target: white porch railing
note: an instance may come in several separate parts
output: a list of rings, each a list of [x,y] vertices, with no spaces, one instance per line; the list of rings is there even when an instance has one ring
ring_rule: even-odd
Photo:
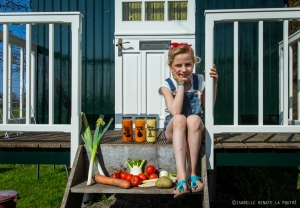
[[[289,48],[288,52],[289,58],[288,62],[289,86],[289,117],[288,115],[289,124],[294,124],[299,125],[300,123],[300,30],[296,32],[289,36],[288,41],[288,48]],[[297,104],[297,116],[295,120],[293,117],[293,103],[294,99],[293,90],[293,71],[294,55],[293,46],[296,45],[297,51],[296,50],[297,60],[297,95],[298,99],[295,101]],[[284,70],[283,65],[283,42],[282,40],[279,44],[280,70],[280,81],[282,84],[283,80],[283,74]],[[280,99],[280,111],[282,114],[283,110],[283,99]],[[280,98],[283,98],[284,92],[282,87],[280,90],[280,95],[279,93]],[[283,116],[280,114],[279,120],[281,124],[282,122]]]
[[[0,131],[4,132],[8,131],[15,132],[67,132],[71,134],[71,154],[70,163],[72,167],[76,152],[76,151],[80,141],[81,115],[81,41],[82,15],[78,12],[42,12],[38,13],[4,13],[0,14],[0,22],[3,26],[3,102],[2,123],[0,123]],[[71,68],[72,66],[71,109],[71,124],[54,124],[54,24],[69,24],[72,32],[71,39],[72,55],[71,59],[72,61]],[[10,51],[9,28],[10,24],[26,24],[26,59],[26,85],[25,89],[26,93],[26,113],[25,122],[22,124],[11,123],[9,117],[10,101],[11,71]],[[34,56],[32,52],[31,31],[31,27],[35,24],[49,25],[49,120],[48,124],[36,124],[32,122],[32,112],[35,108],[35,96],[33,92],[36,67],[35,66]]]
[[[214,169],[214,134],[219,133],[295,133],[300,132],[299,126],[289,125],[288,114],[289,116],[289,94],[288,69],[289,53],[288,24],[289,20],[299,20],[300,8],[271,8],[269,9],[249,9],[227,10],[209,10],[205,11],[206,20],[205,25],[206,38],[205,39],[205,68],[208,69],[213,65],[214,59],[214,25],[217,23],[233,22],[234,26],[234,82],[234,106],[233,125],[215,125],[214,122],[213,99],[213,83],[212,79],[206,79],[206,100],[205,117],[206,133],[205,138],[208,169]],[[258,22],[258,85],[258,125],[238,125],[238,76],[238,32],[239,22]],[[263,28],[264,22],[279,21],[283,23],[283,37],[282,76],[279,89],[282,89],[282,94],[281,98],[282,102],[282,123],[279,125],[263,125]],[[206,72],[206,77],[209,77],[209,69]],[[218,89],[220,94],[222,89]]]
[[[24,86],[25,81],[24,80],[24,61],[25,63],[24,51],[26,48],[26,40],[13,35],[9,33],[8,42],[9,40],[8,47],[8,65],[7,63],[8,69],[7,73],[8,75],[8,85],[7,89],[8,93],[8,123],[25,123],[25,116],[23,107],[26,102],[24,98],[25,89]],[[35,103],[36,97],[34,84],[36,79],[35,72],[36,57],[37,53],[37,49],[36,45],[32,44],[31,47],[31,71],[34,73],[31,73],[31,98],[32,108],[30,112],[33,121],[35,124],[35,116],[34,112],[36,111],[35,107]],[[19,95],[18,108],[15,108],[14,105],[17,102],[12,100],[12,96],[14,92],[13,89],[13,71],[12,67],[13,63],[13,49],[16,55],[16,51],[18,51],[19,67]],[[2,110],[1,108],[0,117],[0,123],[4,123],[2,121],[3,117]],[[0,34],[0,39],[3,43],[3,32],[1,29]],[[9,138],[11,132],[5,132],[5,138]],[[3,107],[3,94],[0,95],[1,101],[0,103]],[[14,114],[19,114],[19,116],[15,118]],[[17,132],[17,136],[18,135],[23,132]],[[3,86],[1,86],[0,89],[3,89]],[[13,48],[13,45],[17,47]]]

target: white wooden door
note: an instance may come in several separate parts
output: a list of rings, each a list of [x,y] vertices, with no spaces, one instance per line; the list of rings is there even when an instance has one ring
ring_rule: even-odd
[[[170,70],[167,64],[167,55],[169,47],[168,42],[186,42],[195,46],[195,35],[194,0],[174,1],[151,1],[145,0],[141,1],[133,0],[129,1],[125,0],[115,0],[115,37],[114,44],[116,45],[115,50],[115,129],[121,129],[122,117],[132,116],[132,118],[141,116],[157,118],[158,128],[163,128],[163,123],[165,116],[165,106],[163,97],[158,95],[158,89],[165,79],[170,76]]]

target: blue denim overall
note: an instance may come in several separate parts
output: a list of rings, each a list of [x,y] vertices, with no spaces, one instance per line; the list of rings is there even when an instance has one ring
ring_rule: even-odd
[[[193,81],[193,88],[194,92],[184,92],[184,97],[182,109],[181,114],[182,114],[187,117],[190,115],[199,115],[200,118],[201,109],[198,97],[198,92],[197,92],[199,88],[198,78],[199,77],[195,74],[192,75]],[[173,97],[175,97],[174,92],[175,94],[176,88],[170,78],[166,79],[170,87],[173,94]],[[164,131],[165,131],[168,124],[172,118],[172,115],[170,114],[166,117],[164,125]]]

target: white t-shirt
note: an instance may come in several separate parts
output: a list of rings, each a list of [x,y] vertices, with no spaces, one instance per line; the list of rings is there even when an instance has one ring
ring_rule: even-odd
[[[203,75],[201,74],[197,74],[198,78],[198,85],[199,83],[198,92],[198,96],[200,107],[201,105],[201,96],[203,91],[205,87],[205,80]],[[162,95],[161,91],[161,87],[165,87],[171,90],[171,89],[167,81],[164,81],[164,82],[160,87],[158,90],[158,92],[161,96]],[[194,92],[193,85],[193,78],[192,76],[190,77],[191,83],[191,88],[187,91],[184,92]],[[170,78],[174,85],[176,89],[175,91],[177,92],[177,83],[173,77],[170,77]],[[165,110],[168,114],[169,112],[166,106],[165,109]]]

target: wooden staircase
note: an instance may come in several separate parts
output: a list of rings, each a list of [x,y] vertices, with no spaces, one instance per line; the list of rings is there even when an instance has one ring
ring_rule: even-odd
[[[152,164],[156,167],[165,169],[172,173],[176,173],[176,169],[173,149],[172,144],[169,143],[164,139],[163,134],[159,135],[157,141],[154,143],[134,143],[136,142],[128,143],[122,142],[120,131],[112,131],[102,139],[97,156],[105,175],[109,176],[111,173],[125,165],[126,158],[135,158],[146,159],[148,164]],[[136,187],[128,189],[123,189],[118,187],[94,183],[93,185],[87,186],[87,180],[89,161],[89,155],[84,145],[80,145],[78,148],[72,169],[68,181],[63,200],[62,201],[61,208],[72,208],[81,207],[82,200],[85,193],[103,193],[126,194],[173,194],[174,187],[167,189],[160,189],[155,187],[147,188],[142,188]],[[199,200],[203,205],[203,207],[209,207],[209,196],[208,191],[206,161],[205,147],[202,143],[201,150],[201,154],[199,154],[198,173],[204,180],[204,190],[200,194]],[[94,172],[98,172],[95,168]]]

